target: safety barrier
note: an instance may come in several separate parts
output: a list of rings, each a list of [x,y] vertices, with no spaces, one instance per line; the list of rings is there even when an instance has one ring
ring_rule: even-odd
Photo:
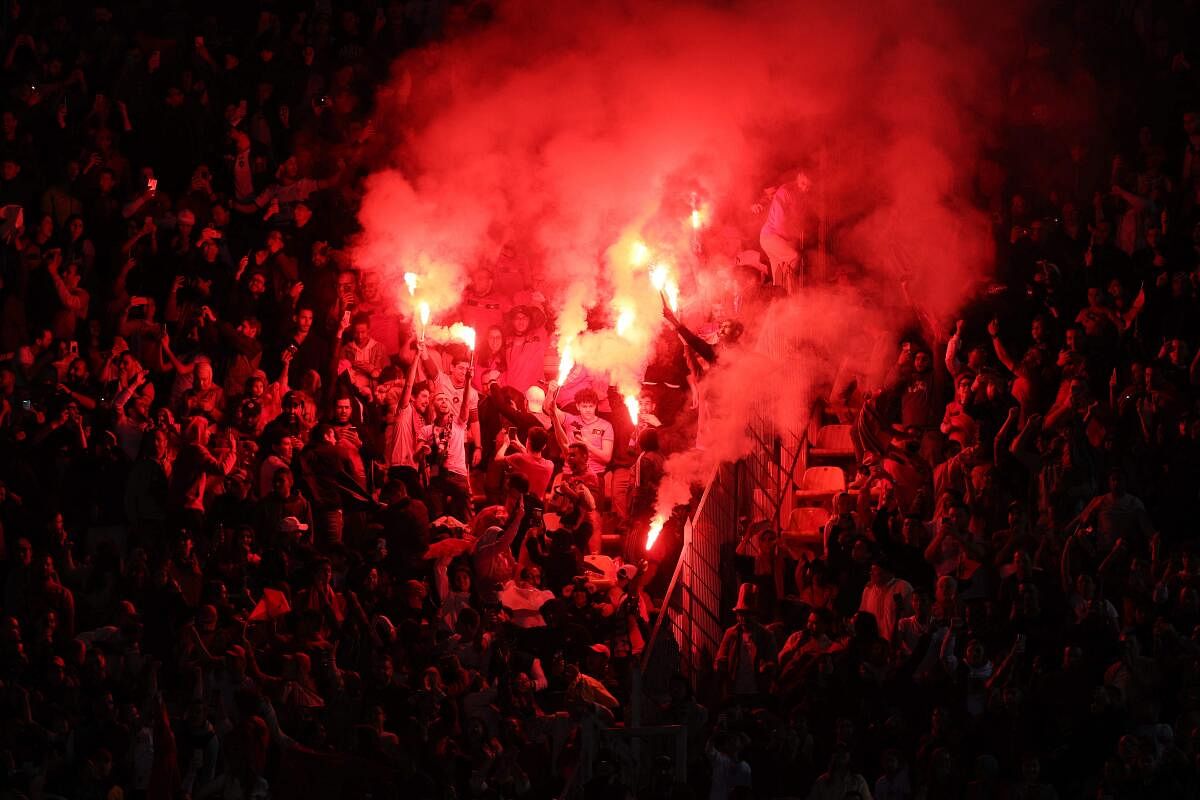
[[[792,491],[805,465],[810,398],[803,389],[788,396],[789,409],[779,409],[778,396],[766,397],[752,405],[746,429],[751,447],[739,461],[717,465],[685,528],[683,546],[675,576],[662,606],[662,616],[648,641],[643,666],[647,688],[659,688],[672,669],[680,669],[698,691],[705,687],[717,647],[729,620],[738,582],[734,564],[735,548],[748,523],[766,519],[778,530],[790,509]],[[769,318],[753,347],[758,354],[783,364],[798,359],[789,332],[771,325]],[[777,419],[794,419],[794,423],[780,428]]]

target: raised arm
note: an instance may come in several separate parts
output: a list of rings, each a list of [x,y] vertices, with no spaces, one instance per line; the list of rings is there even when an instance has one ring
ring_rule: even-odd
[[[397,404],[397,410],[406,408],[411,401],[418,367],[421,361],[427,358],[426,351],[426,344],[422,341],[418,341],[416,353],[409,367],[404,388]]]
[[[558,389],[556,387],[549,397],[545,407],[546,413],[550,416],[552,424],[553,431],[561,452],[565,454],[569,446],[570,442],[562,425],[561,412],[558,408],[557,401]]]
[[[498,543],[505,549],[510,549],[512,544],[519,530],[525,513],[524,504],[524,498],[517,500],[514,508],[510,514],[508,523]]]
[[[952,377],[956,377],[964,368],[965,364],[960,358],[962,335],[964,324],[964,320],[957,320],[955,333],[948,339],[944,360],[947,371]]]
[[[194,370],[194,363],[182,363],[170,347],[169,342],[169,337],[164,335],[161,342],[161,352],[167,356],[171,366],[175,369],[178,374],[184,375],[191,374]]]
[[[1016,363],[1008,352],[1000,338],[1000,324],[998,319],[992,319],[988,325],[988,332],[992,343],[993,349],[999,361],[1011,372],[1016,373]]]
[[[470,417],[469,398],[474,367],[473,364],[468,367],[464,384],[459,412],[459,421],[465,426],[468,422]]]
[[[684,325],[663,299],[663,315],[667,322],[672,325],[680,339],[697,355],[704,359],[710,364],[716,364],[717,354],[714,348]]]
[[[428,380],[436,380],[441,373],[439,359],[433,357],[428,354],[427,348],[425,348],[420,356],[421,366]]]

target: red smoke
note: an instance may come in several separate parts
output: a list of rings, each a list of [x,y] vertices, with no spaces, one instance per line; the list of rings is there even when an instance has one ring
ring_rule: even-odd
[[[855,262],[866,274],[853,291],[842,290],[780,313],[811,333],[869,308],[882,331],[912,320],[896,279],[905,278],[912,299],[937,321],[954,313],[972,284],[990,272],[991,235],[988,219],[971,205],[978,152],[1002,114],[998,65],[1008,59],[1020,17],[1010,5],[935,2],[785,3],[606,2],[510,0],[486,27],[401,59],[380,99],[376,126],[390,144],[368,184],[360,215],[364,231],[354,253],[359,266],[384,272],[399,304],[410,304],[401,275],[411,270],[422,274],[421,291],[436,311],[453,306],[473,264],[493,262],[506,244],[519,255],[512,276],[547,295],[564,334],[584,329],[584,308],[618,299],[635,309],[640,333],[631,337],[601,336],[579,343],[578,358],[594,368],[625,367],[632,375],[648,354],[659,298],[627,264],[630,245],[638,238],[669,254],[680,278],[685,319],[703,319],[730,253],[756,242],[759,224],[746,211],[763,186],[803,164],[818,179],[813,198],[823,197],[836,263]],[[707,239],[709,263],[697,271],[689,252],[691,191],[707,198],[706,225],[739,227],[746,242]],[[776,384],[780,364],[762,357],[723,366],[713,379],[728,382],[730,398]],[[853,348],[835,341],[809,348],[808,367],[829,375]],[[736,435],[692,458],[687,477],[705,477],[714,457],[735,455],[743,439]],[[714,428],[723,437],[745,424],[739,401]]]

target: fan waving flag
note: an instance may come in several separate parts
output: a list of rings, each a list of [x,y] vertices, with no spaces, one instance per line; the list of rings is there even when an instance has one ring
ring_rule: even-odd
[[[286,596],[283,592],[268,588],[263,590],[263,596],[257,604],[248,618],[248,622],[259,622],[268,621],[280,618],[290,612],[291,608]]]

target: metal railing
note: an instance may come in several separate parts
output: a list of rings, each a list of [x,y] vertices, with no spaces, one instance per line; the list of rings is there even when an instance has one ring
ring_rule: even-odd
[[[710,673],[713,659],[729,619],[738,584],[733,558],[746,521],[767,520],[778,530],[790,508],[791,496],[806,461],[809,399],[804,392],[791,398],[792,409],[780,409],[771,397],[754,404],[746,424],[751,446],[739,461],[717,465],[685,527],[682,551],[644,653],[642,665],[647,686],[659,686],[674,668],[683,671],[695,689],[702,689]],[[754,345],[758,354],[783,362],[796,359],[790,332],[771,325],[768,319]],[[795,420],[793,424],[779,426],[777,419]]]

